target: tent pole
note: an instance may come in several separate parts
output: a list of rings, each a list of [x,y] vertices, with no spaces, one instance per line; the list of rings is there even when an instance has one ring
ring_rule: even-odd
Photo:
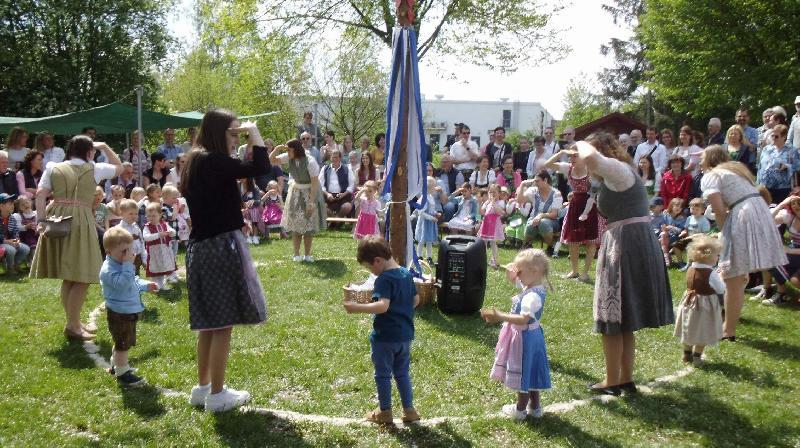
[[[138,133],[139,145],[143,152],[144,144],[144,138],[142,130],[142,104],[143,86],[138,84],[135,88],[137,99],[137,129]],[[142,184],[142,174],[140,169],[138,170],[139,174],[138,185],[141,186]]]

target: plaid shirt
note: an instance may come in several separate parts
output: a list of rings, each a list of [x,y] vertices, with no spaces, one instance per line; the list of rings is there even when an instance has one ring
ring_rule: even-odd
[[[0,243],[5,239],[18,239],[20,229],[18,221],[11,215],[6,218],[0,217]]]

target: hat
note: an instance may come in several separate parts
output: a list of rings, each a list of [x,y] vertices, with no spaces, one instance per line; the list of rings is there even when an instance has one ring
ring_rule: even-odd
[[[12,201],[16,199],[17,195],[13,194],[4,193],[0,193],[0,203],[4,203],[10,201]]]
[[[653,197],[650,202],[650,206],[663,206],[664,204],[663,198],[659,196],[655,196],[657,197]]]
[[[797,96],[794,101],[794,104],[800,104],[800,96]]]

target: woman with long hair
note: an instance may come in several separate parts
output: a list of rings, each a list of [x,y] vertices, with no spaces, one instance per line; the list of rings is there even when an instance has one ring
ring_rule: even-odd
[[[662,177],[660,173],[658,173],[653,164],[653,159],[649,156],[644,156],[639,159],[639,163],[637,169],[638,174],[642,179],[648,195],[651,198],[659,194]]]
[[[749,168],[753,175],[757,175],[757,155],[755,146],[748,139],[745,135],[742,127],[737,124],[733,124],[728,130],[726,134],[726,139],[727,143],[723,146],[728,152],[732,160],[742,163]]]
[[[64,334],[68,339],[82,341],[94,339],[96,328],[81,323],[81,310],[90,284],[99,282],[99,274],[103,258],[100,251],[92,208],[98,183],[119,175],[122,171],[121,162],[113,150],[104,143],[94,142],[86,135],[77,135],[70,140],[67,151],[68,161],[48,165],[39,182],[36,194],[36,205],[39,239],[31,266],[30,278],[54,278],[62,280],[60,295],[66,318]],[[52,237],[44,233],[44,222],[46,217],[72,216],[68,235],[60,237]],[[92,161],[97,150],[102,151],[110,163],[96,163]],[[48,207],[45,201],[52,195],[53,200]]]
[[[367,181],[371,180],[376,181],[377,179],[377,171],[376,166],[374,162],[372,154],[368,152],[363,152],[361,155],[360,165],[357,174],[358,178],[357,182],[358,182],[357,186],[362,187]]]
[[[22,166],[16,175],[20,195],[32,199],[34,198],[38,187],[38,183],[43,173],[43,154],[36,150],[31,150],[24,158]]]
[[[244,223],[240,205],[241,199],[237,179],[254,177],[265,174],[270,167],[263,141],[254,123],[241,123],[233,113],[222,109],[213,109],[204,114],[194,148],[189,152],[183,173],[180,188],[189,208],[192,225],[186,256],[186,265],[189,306],[190,328],[198,332],[197,347],[198,385],[191,390],[190,404],[197,406],[205,405],[205,411],[218,412],[236,408],[251,399],[248,392],[225,388],[225,374],[230,348],[232,330],[235,325],[263,323],[266,318],[266,305],[262,286],[256,273],[242,230]],[[239,135],[245,131],[253,148],[253,161],[245,161],[230,157],[239,145]]]
[[[293,247],[294,251],[293,262],[314,262],[311,252],[314,234],[325,228],[326,222],[326,207],[318,178],[320,169],[316,161],[310,153],[304,149],[300,140],[294,139],[289,141],[284,145],[278,145],[269,155],[271,163],[277,165],[288,164],[290,176],[290,182],[281,223],[281,227],[286,231],[292,233]],[[304,255],[300,256],[300,248],[302,242],[304,250]]]
[[[594,294],[594,311],[595,331],[601,334],[605,361],[605,379],[589,386],[591,392],[616,395],[635,392],[636,387],[633,381],[635,352],[635,331],[644,328],[655,328],[674,323],[674,318],[670,286],[659,243],[651,228],[647,193],[641,179],[636,173],[626,149],[621,147],[614,136],[605,132],[592,133],[585,141],[577,142],[578,157],[583,160],[591,173],[601,182],[597,194],[597,205],[600,213],[608,219],[608,225],[598,253]]]
[[[746,166],[738,162],[731,162],[728,152],[720,145],[712,145],[705,149],[701,158],[701,167],[704,172],[701,184],[704,199],[710,204],[715,217],[717,226],[721,231],[721,241],[723,249],[718,264],[721,275],[726,284],[725,301],[725,314],[723,328],[723,339],[736,341],[736,327],[740,316],[748,274],[752,272],[763,271],[787,264],[787,258],[784,252],[782,242],[767,205],[758,192],[752,175]]]

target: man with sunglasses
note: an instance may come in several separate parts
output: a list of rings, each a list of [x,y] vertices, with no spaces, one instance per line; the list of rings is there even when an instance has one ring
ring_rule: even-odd
[[[313,136],[308,132],[302,132],[300,136],[300,140],[304,150],[308,151],[314,158],[321,167],[322,164],[322,156],[321,152],[317,147],[312,144]]]
[[[476,159],[481,155],[477,144],[470,139],[471,131],[467,125],[463,125],[459,139],[450,147],[450,155],[452,156],[456,169],[462,172],[465,179],[468,179],[471,174],[474,170],[476,166]]]

